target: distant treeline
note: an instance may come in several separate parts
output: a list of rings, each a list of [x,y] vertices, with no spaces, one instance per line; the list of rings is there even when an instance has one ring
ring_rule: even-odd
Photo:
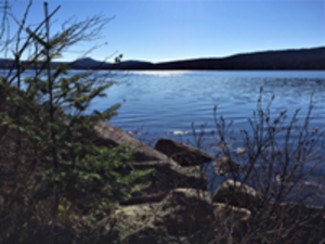
[[[137,70],[321,70],[325,69],[325,47],[294,50],[272,51],[258,52],[235,55],[223,58],[206,58],[155,63],[140,61],[124,61],[116,63],[102,62],[87,58],[79,59],[72,62],[56,62],[52,63],[54,68],[60,64],[64,64],[68,66],[72,69],[96,69]],[[0,59],[0,68],[4,69],[9,68],[14,68],[15,65],[13,61],[8,59]],[[27,61],[22,64],[27,68],[36,68],[34,63],[32,67]],[[42,66],[42,62],[36,64],[36,66]]]

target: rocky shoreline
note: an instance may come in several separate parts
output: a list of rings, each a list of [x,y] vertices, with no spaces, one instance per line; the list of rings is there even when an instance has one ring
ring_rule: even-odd
[[[166,139],[160,139],[154,148],[149,147],[122,130],[106,123],[102,123],[96,126],[96,135],[93,141],[98,145],[110,147],[125,145],[135,150],[133,168],[138,169],[155,169],[150,180],[150,185],[127,202],[123,203],[113,215],[101,220],[96,228],[102,239],[114,243],[225,243],[254,242],[263,243],[263,240],[275,240],[268,243],[276,243],[276,239],[288,242],[285,243],[318,243],[325,240],[323,232],[325,228],[325,208],[319,208],[271,201],[252,188],[235,180],[228,179],[219,186],[213,197],[207,190],[207,178],[199,166],[215,159],[204,152],[181,143]],[[227,160],[219,159],[219,168],[227,168],[221,164],[226,162],[229,170],[234,170],[235,165],[231,165]]]

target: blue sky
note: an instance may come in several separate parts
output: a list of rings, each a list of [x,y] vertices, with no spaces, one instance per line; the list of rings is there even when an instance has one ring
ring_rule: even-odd
[[[81,19],[100,13],[106,17],[115,17],[102,31],[102,38],[95,43],[89,43],[76,46],[64,55],[64,59],[71,60],[80,57],[84,51],[97,44],[98,48],[90,55],[96,59],[103,59],[116,52],[124,54],[124,60],[144,60],[156,62],[161,61],[206,57],[219,57],[231,55],[237,53],[268,50],[325,46],[325,0],[204,0],[129,0],[54,0],[49,2],[50,9],[62,4],[60,11],[55,18],[55,23],[60,23],[69,18],[75,16]],[[36,0],[33,7],[29,20],[32,24],[42,17],[43,12],[41,0]],[[27,0],[11,0],[14,12],[18,15],[22,13]]]

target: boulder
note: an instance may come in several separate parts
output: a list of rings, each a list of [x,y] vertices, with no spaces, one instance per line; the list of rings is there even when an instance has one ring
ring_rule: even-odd
[[[176,165],[176,162],[172,161],[165,155],[143,143],[138,140],[128,133],[116,127],[106,123],[102,122],[95,126],[95,130],[96,134],[93,140],[96,145],[111,147],[115,147],[119,145],[125,145],[135,150],[134,156],[134,160],[138,162],[141,161],[151,161],[155,160],[167,162],[170,164]]]
[[[173,160],[160,152],[142,143],[126,132],[114,126],[104,123],[100,123],[95,128],[96,134],[93,142],[100,146],[114,147],[120,145],[124,145],[130,147],[135,151],[134,155],[134,162],[132,166],[136,169],[153,169],[154,171],[152,175],[150,175],[150,182],[149,186],[137,194],[132,199],[122,204],[137,204],[145,202],[157,202],[162,200],[171,189],[182,187],[189,187],[201,189],[206,189],[207,183],[205,175],[202,172],[199,167],[182,167]]]
[[[248,243],[261,243],[265,242],[276,243],[321,243],[324,239],[324,235],[323,231],[325,226],[324,215],[324,208],[312,208],[304,206],[280,203],[282,204],[271,203],[263,208],[258,214],[254,214],[248,209],[231,206],[225,203],[213,203],[208,192],[196,189],[178,188],[173,190],[160,202],[151,204],[147,203],[129,206],[123,206],[110,216],[100,220],[95,228],[99,232],[97,236],[101,237],[101,243],[186,243],[241,243],[243,239]]]
[[[171,158],[182,166],[194,166],[201,165],[205,163],[211,162],[213,159],[211,156],[204,152],[200,150],[190,146],[170,139],[163,138],[159,140],[158,141],[155,146],[155,149]]]
[[[237,174],[240,170],[240,165],[227,156],[222,156],[216,160],[216,170],[215,170],[217,175],[224,175],[229,173],[232,174]]]
[[[242,219],[251,215],[250,211],[242,208],[230,207],[225,204],[215,203],[211,203],[211,198],[209,193],[201,190],[184,188],[179,188],[171,191],[161,202],[152,204],[142,204],[123,207],[119,208],[112,217],[106,218],[99,223],[103,232],[100,236],[107,236],[106,241],[110,243],[141,243],[209,243],[216,240],[216,236],[219,230],[224,227],[226,219],[235,230],[246,224]],[[113,238],[110,241],[109,237]]]
[[[217,189],[213,197],[213,202],[217,202],[224,203],[234,206],[242,208],[246,208],[250,210],[255,210],[259,207],[262,202],[261,195],[254,189],[238,181],[230,179],[220,185]]]
[[[194,232],[203,228],[209,228],[210,225],[214,225],[222,222],[227,217],[231,216],[232,219],[240,221],[250,215],[252,213],[247,209],[230,206],[222,203],[213,203],[211,199],[211,195],[205,191],[195,189],[183,188],[179,188],[171,191],[161,203],[162,213],[161,213],[164,217],[164,221],[169,229],[169,233],[182,231],[182,228],[184,232],[191,230]],[[167,208],[168,212],[162,212]]]
[[[179,166],[175,167],[160,161],[153,161],[139,164],[135,164],[137,169],[154,169],[153,173],[150,177],[150,185],[134,196],[133,198],[128,201],[123,203],[127,205],[132,204],[136,204],[150,202],[158,202],[162,200],[169,192],[175,188],[194,188],[198,189],[205,190],[207,186],[207,181],[205,176],[199,168],[195,167],[183,168]]]

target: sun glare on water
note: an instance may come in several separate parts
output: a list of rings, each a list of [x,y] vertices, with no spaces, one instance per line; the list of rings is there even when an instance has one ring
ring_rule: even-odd
[[[158,76],[164,77],[165,76],[176,76],[183,75],[190,72],[191,71],[175,71],[166,70],[162,71],[137,71],[131,72],[131,73],[139,75],[143,75]]]

